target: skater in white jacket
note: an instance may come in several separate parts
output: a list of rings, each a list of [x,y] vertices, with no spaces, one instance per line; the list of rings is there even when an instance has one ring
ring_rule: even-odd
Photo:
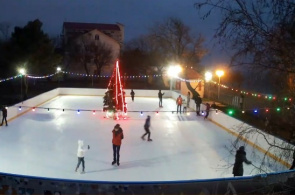
[[[78,140],[78,149],[77,151],[78,163],[75,170],[77,172],[78,169],[82,161],[82,173],[85,173],[85,163],[84,158],[85,152],[88,150],[83,148],[84,144],[83,140]],[[90,147],[88,144],[88,149],[89,151]]]

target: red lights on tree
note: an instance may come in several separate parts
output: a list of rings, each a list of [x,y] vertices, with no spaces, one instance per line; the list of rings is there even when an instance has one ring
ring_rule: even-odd
[[[127,112],[127,105],[125,101],[125,92],[123,88],[123,86],[121,82],[121,78],[119,68],[119,63],[117,60],[110,80],[108,85],[107,90],[104,97],[104,104],[103,111],[107,111],[109,113],[111,112],[115,114],[116,113],[120,115]]]

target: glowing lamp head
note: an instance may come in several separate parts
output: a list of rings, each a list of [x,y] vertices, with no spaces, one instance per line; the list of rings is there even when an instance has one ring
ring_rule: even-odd
[[[94,109],[92,113],[94,116],[96,113],[96,111]]]
[[[159,115],[159,112],[157,110],[156,115]]]
[[[181,66],[177,65],[175,66],[170,66],[167,71],[168,76],[171,77],[177,77],[178,75],[182,70]]]
[[[57,67],[57,72],[60,72],[61,71],[61,67]]]
[[[217,69],[216,74],[218,77],[222,77],[224,75],[224,71],[220,70],[218,70]]]
[[[77,110],[77,114],[80,114],[80,110]]]
[[[207,82],[211,80],[212,78],[212,73],[210,72],[206,72],[205,75],[205,81]]]
[[[32,111],[35,111],[35,107],[34,108],[33,106]]]
[[[141,111],[140,115],[143,116],[143,112]]]
[[[26,70],[23,68],[21,68],[18,70],[21,75],[25,75],[26,74]]]
[[[20,112],[22,109],[20,105],[19,108]]]

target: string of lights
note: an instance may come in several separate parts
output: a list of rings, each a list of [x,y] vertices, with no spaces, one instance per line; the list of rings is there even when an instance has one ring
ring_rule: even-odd
[[[216,85],[220,85],[220,87],[236,92],[240,94],[251,96],[259,98],[263,98],[269,100],[276,100],[278,99],[276,95],[252,92],[238,89],[236,89],[214,81],[209,81],[212,83]],[[38,76],[26,75],[25,76],[30,79],[42,79],[52,77],[57,74],[60,73],[72,75],[77,76],[87,77],[104,78],[109,78],[112,76],[104,75],[95,75],[76,73],[64,71],[60,71],[55,73],[42,76]],[[167,74],[157,74],[155,75],[122,75],[119,77],[126,79],[146,78],[168,76]],[[18,75],[14,76],[3,79],[0,80],[0,83],[3,82],[11,80],[16,79],[22,76],[23,75]],[[190,80],[178,77],[175,78],[177,79],[186,82],[198,82],[202,81],[202,79]],[[291,102],[293,100],[292,97],[281,97],[282,100]]]

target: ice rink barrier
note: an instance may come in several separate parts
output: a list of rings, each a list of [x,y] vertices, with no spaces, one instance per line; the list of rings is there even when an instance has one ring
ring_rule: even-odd
[[[34,177],[28,176],[0,173],[0,194],[24,194],[28,195],[35,194],[50,194],[54,195],[63,194],[81,194],[79,195],[102,194],[112,195],[119,194],[130,194],[137,195],[146,194],[144,195],[152,194],[167,195],[171,194],[180,195],[190,194],[199,195],[217,195],[221,194],[225,195],[246,194],[294,194],[295,178],[294,179],[295,171],[288,171],[286,172],[276,173],[243,177],[227,178],[223,178],[196,180],[174,181],[130,182],[126,182],[90,181],[66,180],[51,178]]]

